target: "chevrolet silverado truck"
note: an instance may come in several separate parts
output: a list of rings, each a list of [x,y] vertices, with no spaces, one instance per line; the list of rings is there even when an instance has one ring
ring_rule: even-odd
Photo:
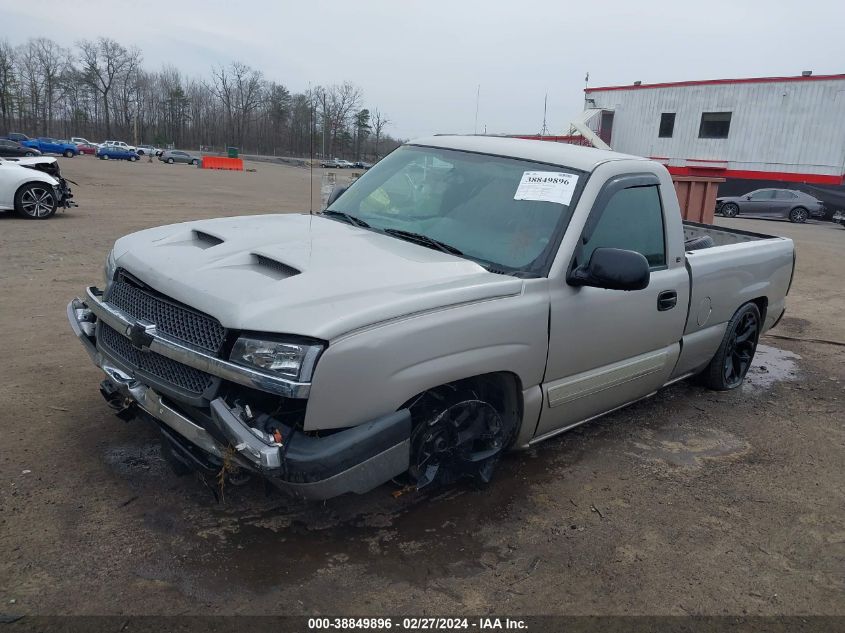
[[[437,136],[408,143],[391,153],[347,188],[334,190],[323,213],[258,215],[191,222],[148,229],[119,239],[106,259],[103,288],[91,287],[66,307],[71,327],[96,365],[106,374],[99,390],[122,418],[142,418],[160,427],[163,451],[177,470],[197,469],[211,473],[236,467],[301,496],[319,498],[367,491],[394,478],[419,488],[468,477],[487,482],[504,450],[529,446],[650,395],[668,384],[696,375],[717,391],[738,388],[751,364],[759,336],[782,318],[794,268],[794,248],[789,239],[683,222],[672,181],[663,165],[642,158],[552,142],[486,137]]]

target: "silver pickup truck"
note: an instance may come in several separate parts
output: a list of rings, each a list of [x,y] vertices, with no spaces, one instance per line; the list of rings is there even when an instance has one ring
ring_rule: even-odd
[[[723,391],[740,385],[751,363],[759,337],[782,317],[795,265],[791,240],[682,222],[672,179],[661,164],[633,156],[549,142],[483,137],[438,136],[409,143],[390,154],[347,189],[334,190],[327,209],[319,214],[279,214],[198,221],[145,230],[119,239],[106,259],[104,288],[91,287],[67,306],[71,326],[93,360],[106,374],[99,389],[122,418],[144,418],[160,427],[163,449],[177,470],[238,470],[263,476],[280,487],[306,497],[326,498],[349,492],[362,493],[399,476],[419,487],[470,477],[487,482],[505,449],[523,448],[650,395],[672,382],[699,374],[709,387]]]

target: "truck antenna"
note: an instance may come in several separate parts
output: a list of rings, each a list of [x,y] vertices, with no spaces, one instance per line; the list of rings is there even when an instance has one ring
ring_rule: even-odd
[[[311,100],[309,111],[309,189],[309,214],[313,216],[313,173],[314,151],[314,123],[316,106],[313,101],[313,94],[311,90],[310,81],[309,84],[309,96]]]

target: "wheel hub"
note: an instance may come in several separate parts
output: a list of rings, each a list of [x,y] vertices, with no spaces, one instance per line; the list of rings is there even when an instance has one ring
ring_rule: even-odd
[[[25,213],[33,217],[43,217],[49,214],[53,208],[53,198],[52,193],[45,189],[41,188],[31,188],[23,193],[21,200],[21,205]]]
[[[753,313],[747,312],[740,320],[731,336],[727,349],[724,367],[725,382],[732,387],[742,382],[749,368],[756,349],[759,327],[757,319]]]
[[[468,399],[454,403],[428,421],[419,425],[412,433],[411,475],[416,479],[417,488],[422,488],[437,479],[442,483],[450,483],[466,476],[489,481],[495,462],[502,450],[504,443],[504,429],[500,415],[489,403],[475,399]]]

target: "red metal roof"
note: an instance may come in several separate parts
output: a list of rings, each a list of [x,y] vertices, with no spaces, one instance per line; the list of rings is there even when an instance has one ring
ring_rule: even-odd
[[[783,77],[770,77],[726,79],[702,80],[633,85],[598,87],[589,87],[584,89],[585,93],[597,91],[632,90],[674,87],[686,87],[706,85],[757,83],[793,82],[812,81],[835,80],[845,81],[845,74],[828,75],[793,76]]]

